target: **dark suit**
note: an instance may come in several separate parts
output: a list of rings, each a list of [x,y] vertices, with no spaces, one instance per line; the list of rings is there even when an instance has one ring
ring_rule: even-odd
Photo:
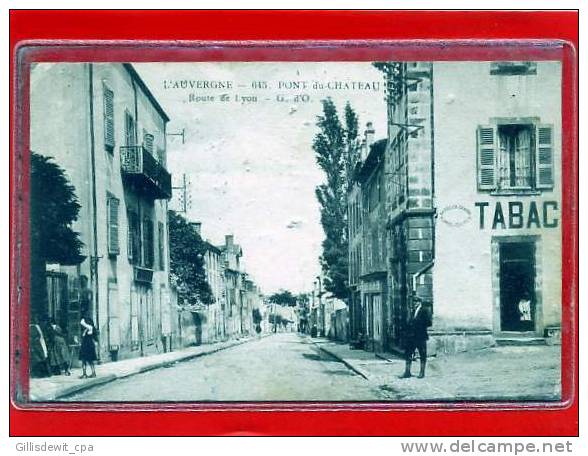
[[[414,351],[417,350],[421,361],[421,368],[420,377],[424,377],[427,354],[427,340],[429,339],[427,328],[432,325],[432,321],[430,312],[426,307],[421,305],[412,315],[408,323],[405,338],[405,347],[406,367],[404,376],[410,376],[410,367]]]

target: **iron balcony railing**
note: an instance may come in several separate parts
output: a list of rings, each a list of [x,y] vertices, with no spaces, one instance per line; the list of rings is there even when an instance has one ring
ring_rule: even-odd
[[[171,174],[142,146],[120,146],[121,167],[122,171],[126,178],[132,182],[137,188],[146,192],[155,199],[171,199],[172,193]]]

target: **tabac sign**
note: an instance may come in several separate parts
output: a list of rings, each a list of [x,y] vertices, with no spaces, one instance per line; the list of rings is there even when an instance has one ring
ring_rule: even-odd
[[[490,229],[494,230],[507,229],[557,228],[559,225],[559,206],[557,201],[528,201],[512,200],[514,201],[478,202],[475,203],[478,215],[480,229]]]

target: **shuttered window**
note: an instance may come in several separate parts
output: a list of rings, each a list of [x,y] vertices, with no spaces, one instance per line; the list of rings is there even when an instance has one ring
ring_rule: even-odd
[[[143,145],[145,149],[149,152],[149,154],[153,156],[154,152],[154,136],[146,131],[147,130],[143,130]]]
[[[165,234],[164,225],[162,222],[158,222],[158,250],[159,270],[165,270],[165,252],[164,248]]]
[[[114,92],[105,84],[103,84],[103,101],[104,123],[104,142],[106,150],[110,152],[113,152],[115,146],[114,117]]]
[[[154,265],[154,247],[153,224],[152,219],[146,218],[143,221],[143,256],[144,266],[151,269]]]
[[[128,257],[132,264],[139,265],[141,260],[141,250],[140,233],[139,220],[136,212],[129,210],[127,212],[128,228],[127,251]]]
[[[107,232],[108,254],[111,255],[117,255],[120,253],[119,240],[119,200],[110,194],[107,198]]]
[[[166,158],[165,149],[163,148],[159,148],[158,146],[157,151],[157,159],[161,166],[162,165],[164,168],[166,165]]]
[[[537,147],[536,160],[536,187],[539,189],[549,189],[553,188],[554,179],[553,164],[553,129],[552,125],[539,124],[536,128]]]
[[[478,190],[494,190],[496,187],[496,163],[497,149],[496,128],[493,126],[488,125],[478,127],[477,135],[478,163]]]
[[[501,124],[479,126],[477,130],[477,180],[478,190],[485,191],[521,191],[548,190],[553,188],[554,182],[554,155],[553,126],[545,124]]]

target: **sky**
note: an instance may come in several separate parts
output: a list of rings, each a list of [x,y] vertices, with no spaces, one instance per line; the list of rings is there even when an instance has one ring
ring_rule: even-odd
[[[317,132],[316,119],[322,110],[321,100],[328,96],[333,99],[342,117],[344,105],[348,100],[359,115],[360,132],[368,121],[373,122],[377,139],[386,135],[386,112],[382,74],[366,62],[274,62],[270,63],[201,62],[197,63],[139,63],[135,67],[170,118],[167,128],[168,134],[184,131],[184,144],[179,136],[167,136],[168,167],[174,178],[174,186],[180,186],[183,173],[189,182],[190,206],[186,214],[189,220],[202,222],[202,236],[215,244],[223,244],[225,234],[232,234],[243,249],[244,267],[266,294],[284,288],[296,292],[310,291],[315,278],[320,272],[319,258],[324,237],[314,188],[325,179],[321,169],[316,165],[312,141]],[[210,88],[213,82],[226,85],[219,88]]]

